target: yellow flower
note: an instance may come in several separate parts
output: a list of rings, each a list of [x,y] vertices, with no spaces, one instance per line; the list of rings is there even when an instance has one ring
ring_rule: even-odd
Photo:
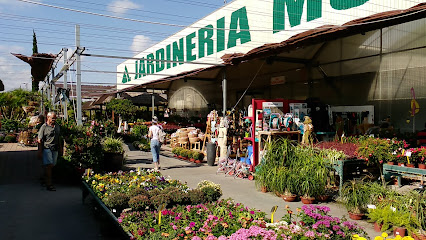
[[[380,236],[377,236],[373,239],[376,240],[384,240],[384,238]]]
[[[389,235],[385,232],[384,232],[380,235],[384,238],[387,238],[388,236]]]
[[[415,239],[410,236],[406,236],[401,239],[403,240],[413,240]]]

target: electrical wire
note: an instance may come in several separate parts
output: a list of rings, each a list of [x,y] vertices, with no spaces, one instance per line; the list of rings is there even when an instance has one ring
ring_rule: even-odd
[[[158,25],[175,27],[188,28],[193,28],[200,29],[205,28],[205,26],[201,27],[189,26],[177,24],[158,22],[143,20],[127,18],[105,14],[97,13],[81,10],[63,7],[58,6],[49,4],[46,4],[29,0],[16,0],[18,1],[27,3],[37,5],[53,8],[69,11],[86,14],[91,15],[103,17],[115,19],[136,22],[141,23],[145,23]],[[271,31],[271,29],[250,29],[250,31]],[[344,27],[351,26],[358,26],[366,24],[367,23],[358,23],[360,24],[347,25]],[[226,30],[237,30],[235,29],[223,28],[219,28],[217,29]],[[380,22],[388,20],[388,19],[384,19],[382,20],[377,20],[372,22]],[[396,16],[395,18],[397,18],[402,17],[400,16]],[[406,16],[411,14],[407,14],[403,16]],[[424,11],[425,10],[421,10],[420,12]],[[390,19],[394,19],[394,18],[390,18]],[[296,29],[299,30],[301,29]]]

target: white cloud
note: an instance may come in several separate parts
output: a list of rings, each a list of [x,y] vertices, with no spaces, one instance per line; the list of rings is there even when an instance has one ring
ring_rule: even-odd
[[[133,42],[131,46],[131,50],[136,54],[141,52],[145,50],[154,44],[154,41],[148,37],[147,37],[143,35],[137,35],[133,38]]]
[[[116,0],[108,4],[107,10],[111,11],[117,14],[118,15],[124,15],[128,10],[135,9],[139,9],[140,7],[141,6],[137,4],[132,2],[131,0]]]
[[[5,87],[5,91],[9,91],[20,87],[24,88],[31,89],[31,69],[29,65],[10,54],[10,52],[17,53],[21,53],[25,54],[24,52],[24,48],[17,46],[12,46],[0,45],[0,52],[2,53],[0,56],[0,77]]]

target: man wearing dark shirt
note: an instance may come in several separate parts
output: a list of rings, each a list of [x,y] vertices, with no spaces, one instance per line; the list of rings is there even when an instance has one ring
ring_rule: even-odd
[[[43,166],[45,170],[45,178],[46,182],[47,190],[52,191],[56,191],[52,183],[52,169],[56,164],[58,155],[59,145],[59,139],[60,129],[58,125],[56,125],[56,114],[53,112],[49,112],[47,115],[47,121],[41,126],[38,135],[39,151],[38,153],[40,157],[42,155]]]

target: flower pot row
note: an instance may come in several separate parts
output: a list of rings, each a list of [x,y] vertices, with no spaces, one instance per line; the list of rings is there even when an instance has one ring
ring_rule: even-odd
[[[408,164],[409,163],[398,163],[398,166],[403,166],[407,167],[414,168],[416,167],[416,164],[412,163]],[[422,163],[418,163],[417,165],[417,168],[422,169],[426,169],[426,164]],[[395,162],[387,162],[388,165],[396,165]]]

